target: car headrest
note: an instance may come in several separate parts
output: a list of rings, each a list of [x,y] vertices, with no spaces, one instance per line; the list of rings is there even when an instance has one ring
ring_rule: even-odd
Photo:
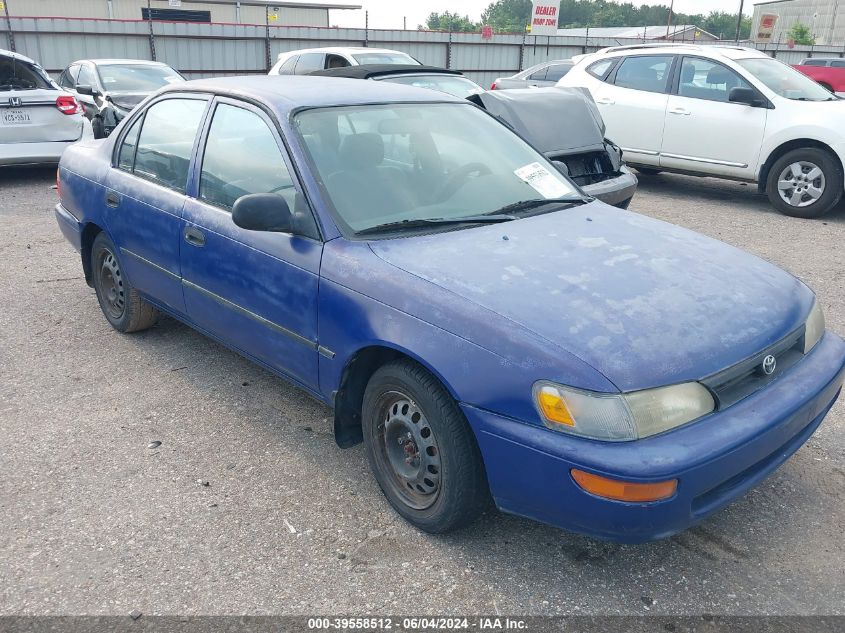
[[[719,66],[713,66],[708,73],[706,83],[714,85],[734,83],[734,78],[731,72],[724,68]]]
[[[695,72],[695,68],[690,65],[686,65],[682,67],[681,82],[686,84],[694,82]]]
[[[360,133],[347,136],[342,141],[340,149],[340,158],[346,169],[363,169],[375,167],[381,164],[384,158],[384,143],[382,137],[376,133]]]

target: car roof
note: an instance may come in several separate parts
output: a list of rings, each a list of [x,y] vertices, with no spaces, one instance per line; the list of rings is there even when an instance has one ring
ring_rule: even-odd
[[[711,58],[734,59],[761,58],[770,57],[762,52],[755,49],[736,45],[707,45],[664,43],[653,43],[624,46],[611,47],[599,50],[592,56],[612,55],[610,56],[628,55],[634,53],[644,53],[694,54]]]
[[[88,62],[97,65],[113,65],[117,64],[124,65],[138,65],[161,66],[169,66],[162,62],[149,60],[131,59],[109,58],[105,58],[101,59],[83,59],[74,61],[69,65]]]
[[[420,65],[375,64],[360,65],[314,71],[308,74],[314,76],[341,77],[366,79],[396,75],[423,74],[436,74],[461,76],[464,74],[459,71],[437,67]]]
[[[0,49],[0,55],[13,58],[19,61],[26,62],[32,64],[38,64],[35,60],[15,52],[4,49]]]
[[[278,54],[278,59],[295,54],[312,53],[336,53],[340,54],[347,53],[372,52],[381,53],[399,53],[407,55],[407,53],[392,49],[368,47],[317,47],[311,48],[301,49],[283,52]]]
[[[432,90],[388,82],[372,81],[361,81],[357,79],[304,76],[262,76],[248,76],[200,79],[167,86],[159,93],[176,92],[203,92],[261,101],[271,106],[278,112],[285,115],[297,109],[304,108],[393,103],[450,102],[466,104],[466,100]]]

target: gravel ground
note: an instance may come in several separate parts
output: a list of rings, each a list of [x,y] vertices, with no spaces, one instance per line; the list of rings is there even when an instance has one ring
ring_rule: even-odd
[[[339,450],[332,439],[329,409],[279,379],[170,318],[148,332],[127,336],[114,332],[102,317],[92,290],[84,283],[78,256],[60,235],[52,215],[54,170],[0,170],[0,436],[0,614],[125,614],[135,609],[147,614],[337,614],[482,613],[525,614],[845,614],[842,544],[845,531],[845,407],[840,401],[808,444],[758,488],[691,531],[661,542],[632,547],[596,541],[493,511],[468,531],[441,537],[419,533],[394,515],[368,472],[362,447]],[[644,178],[631,210],[681,224],[754,252],[790,270],[819,291],[830,328],[845,336],[845,210],[838,210],[823,221],[800,221],[773,213],[753,187],[713,180],[664,175]]]

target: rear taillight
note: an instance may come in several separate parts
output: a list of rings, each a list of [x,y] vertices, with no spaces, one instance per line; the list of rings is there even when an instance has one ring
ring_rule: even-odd
[[[63,114],[70,115],[77,114],[82,112],[82,108],[80,104],[76,99],[76,98],[70,95],[65,95],[57,97],[56,106]]]
[[[497,89],[497,85],[496,82],[493,82],[491,85],[490,90],[495,90]]]

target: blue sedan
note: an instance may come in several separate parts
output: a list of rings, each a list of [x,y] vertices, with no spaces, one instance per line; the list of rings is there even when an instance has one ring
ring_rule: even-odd
[[[471,103],[435,92],[390,83],[307,77],[260,77],[194,81],[165,88],[136,108],[108,139],[80,144],[66,150],[59,167],[58,225],[81,256],[82,268],[110,325],[126,334],[151,327],[162,312],[175,317],[286,379],[333,407],[336,440],[343,448],[363,441],[373,474],[395,511],[423,530],[439,533],[469,524],[492,502],[502,510],[594,536],[630,542],[662,538],[683,530],[739,496],[776,469],[812,435],[839,395],[845,371],[845,342],[826,329],[821,306],[808,286],[769,263],[712,239],[590,199],[514,131]]]

